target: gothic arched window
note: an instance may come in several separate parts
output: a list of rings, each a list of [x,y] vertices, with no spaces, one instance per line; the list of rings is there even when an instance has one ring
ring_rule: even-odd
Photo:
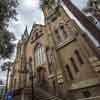
[[[78,60],[80,64],[84,64],[84,62],[81,56],[79,51],[77,50],[75,50],[75,53]]]
[[[54,70],[53,67],[53,62],[54,64],[53,60],[54,61],[53,49],[48,49],[47,52],[47,57],[49,66],[48,67],[49,73],[52,74]]]
[[[46,59],[45,56],[45,52],[44,48],[40,45],[38,45],[35,49],[35,64],[38,65],[44,64]]]
[[[64,25],[60,25],[60,32],[62,33],[60,33],[62,36],[64,40],[67,36],[67,33],[65,29]]]
[[[61,37],[58,30],[56,28],[55,32],[56,40],[57,42],[61,42]]]
[[[68,36],[67,29],[66,31],[65,27],[63,23],[60,23],[60,24],[55,31],[55,39],[57,43],[64,41]]]

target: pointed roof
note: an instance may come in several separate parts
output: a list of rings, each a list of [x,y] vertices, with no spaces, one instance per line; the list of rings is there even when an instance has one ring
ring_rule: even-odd
[[[26,25],[24,33],[24,36],[28,37],[28,32],[27,25]]]
[[[28,38],[29,35],[28,34],[27,24],[24,31],[24,34],[22,36],[22,41]]]

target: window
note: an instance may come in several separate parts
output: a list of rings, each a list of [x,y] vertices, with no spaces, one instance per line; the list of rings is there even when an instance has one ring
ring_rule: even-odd
[[[91,94],[89,91],[84,91],[83,93],[84,97],[88,98],[89,96],[90,98]]]
[[[38,65],[43,64],[45,61],[45,52],[43,47],[39,46],[38,46],[35,51],[35,64]]]
[[[39,36],[39,33],[37,31],[35,34],[35,35],[36,40]]]
[[[52,74],[53,72],[53,63],[54,59],[53,50],[52,49],[48,49],[47,52],[47,57],[49,66],[48,67],[49,73]]]
[[[60,25],[61,35],[63,35],[64,40],[67,36],[67,34],[65,30],[63,25]]]
[[[75,53],[79,62],[81,63],[79,64],[84,64],[83,60],[81,56],[77,50],[75,50]]]
[[[70,78],[72,81],[74,79],[70,69],[70,67],[67,63],[66,67],[66,71],[67,71]]]
[[[64,25],[60,25],[58,28],[58,29],[55,30],[55,34],[56,36],[57,42],[60,42],[64,40],[65,38],[66,40],[67,34],[67,33],[64,27]]]
[[[52,66],[54,65],[50,64],[49,65],[48,70],[49,68],[49,73],[52,74],[53,73],[53,69]]]
[[[60,42],[61,40],[61,38],[57,29],[56,31],[55,29],[55,33],[57,42]]]
[[[71,62],[72,65],[76,73],[79,72],[79,71],[76,64],[74,59],[72,58],[70,58]]]
[[[29,57],[29,61],[28,66],[27,68],[30,73],[32,73],[32,57]]]

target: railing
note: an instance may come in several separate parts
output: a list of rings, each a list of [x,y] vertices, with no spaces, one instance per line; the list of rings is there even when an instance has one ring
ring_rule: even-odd
[[[81,99],[77,99],[80,100],[100,100],[100,96],[95,96],[97,97],[92,97]]]

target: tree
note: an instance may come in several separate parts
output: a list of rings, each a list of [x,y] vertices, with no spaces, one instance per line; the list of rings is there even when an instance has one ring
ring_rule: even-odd
[[[9,24],[10,19],[15,19],[16,21],[16,16],[17,12],[16,11],[16,7],[18,6],[18,2],[17,1],[19,0],[0,0],[0,58],[9,58],[10,57],[12,52],[13,52],[14,48],[14,43],[13,45],[12,40],[16,39],[15,38],[13,33],[10,33],[7,29],[7,27]]]
[[[1,58],[10,58],[10,57],[14,50],[15,44],[14,45],[13,40],[15,40],[14,34],[9,32],[3,32],[5,31],[1,32],[0,33],[0,54]]]
[[[7,70],[6,83],[6,85],[3,92],[2,97],[3,98],[4,98],[8,90],[8,85],[9,75],[11,64],[11,62],[7,61],[9,62],[6,62],[1,66],[2,70]]]
[[[16,10],[17,4],[18,6],[18,2],[17,1],[19,0],[0,0],[0,30],[4,29],[4,27],[8,25],[8,23],[11,18],[16,19],[15,15],[17,14]]]

